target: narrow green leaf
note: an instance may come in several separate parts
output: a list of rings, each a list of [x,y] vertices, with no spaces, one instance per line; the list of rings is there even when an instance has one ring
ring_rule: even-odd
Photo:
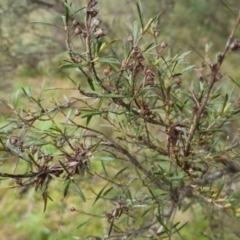
[[[163,227],[166,233],[170,232],[169,231],[168,227],[166,225],[162,219],[160,215],[157,215],[156,217],[158,221]]]
[[[48,185],[50,181],[50,177],[48,174],[45,178],[45,179],[41,187],[41,192],[43,195],[46,191],[47,192]]]
[[[95,38],[93,38],[91,43],[92,55],[94,58],[97,54],[99,49],[103,43],[99,40]]]
[[[5,148],[5,145],[1,138],[0,137],[0,142],[3,147]]]
[[[151,50],[153,46],[155,49],[155,43],[151,43],[141,52],[145,53]]]
[[[223,129],[219,128],[211,128],[213,129],[201,130],[200,129],[199,133],[206,133],[219,132],[223,132]]]
[[[43,24],[47,25],[52,26],[61,30],[66,31],[64,29],[60,27],[50,23],[39,21],[30,21],[30,23],[36,23]]]
[[[88,77],[87,80],[88,83],[91,89],[94,91],[95,89],[93,82],[93,80],[92,79]]]
[[[70,109],[67,114],[65,119],[64,126],[64,133],[67,129],[67,128],[70,116],[71,116],[72,110],[73,109]]]
[[[87,117],[86,126],[88,126],[91,120],[93,115],[91,115]]]
[[[106,169],[105,164],[102,160],[101,163],[101,164],[104,172],[107,177],[108,175],[108,173]]]
[[[138,168],[135,168],[135,170],[140,180],[142,178],[141,175],[141,174]]]
[[[86,93],[93,96],[93,97],[106,98],[124,98],[125,96],[117,94],[111,93],[113,94],[102,93],[95,91],[88,91],[84,92]]]
[[[96,60],[96,62],[108,63],[113,64],[120,64],[119,60],[115,58],[107,57],[98,57]]]
[[[74,184],[79,195],[82,199],[85,203],[86,201],[86,199],[81,189],[76,183],[76,182],[72,180],[72,181]]]
[[[64,193],[63,194],[64,198],[67,196],[71,182],[73,181],[69,180],[66,185],[64,189]]]
[[[58,67],[61,69],[77,68],[87,67],[89,64],[89,62],[85,62],[81,63],[70,63],[64,64]]]
[[[14,105],[16,105],[18,103],[19,91],[18,89],[14,97]],[[2,103],[2,102],[1,101],[1,103]]]
[[[99,191],[99,192],[96,197],[94,202],[93,202],[92,206],[94,206],[97,201],[98,201],[106,187],[107,187],[108,183]]]
[[[183,73],[192,69],[196,66],[195,65],[191,65],[185,68],[181,71]]]
[[[222,107],[220,113],[223,113],[224,111],[229,98],[228,94],[226,94],[224,99]]]
[[[61,133],[62,133],[61,129],[57,126],[55,126],[48,129]]]
[[[67,11],[69,11],[74,18],[76,18],[80,23],[80,19],[76,13],[80,10],[76,11],[75,11],[74,7],[73,9],[70,3],[69,5],[67,2],[64,2],[65,8],[66,6]]]
[[[81,228],[83,226],[88,222],[89,222],[90,219],[87,220],[79,225],[78,224],[77,229]]]
[[[122,169],[113,177],[113,179],[120,175],[121,174],[127,169],[129,168],[127,167],[126,167]]]
[[[188,51],[184,53],[178,57],[177,58],[176,60],[182,62],[180,61],[184,60],[185,57],[191,53],[191,51]]]
[[[112,157],[107,157],[101,156],[103,157],[97,157],[92,160],[97,161],[112,161],[117,159]]]
[[[156,200],[156,196],[155,195],[149,187],[148,190],[152,196],[154,200],[155,198]]]
[[[113,39],[112,41],[105,43],[102,44],[99,50],[98,54],[99,54],[104,51],[104,50],[108,48],[114,43],[119,40],[117,39]]]
[[[69,76],[68,77],[75,86],[77,85],[75,81]]]
[[[139,31],[138,22],[136,21],[134,21],[133,30],[133,34],[134,46],[137,44]]]
[[[68,173],[69,176],[71,176],[71,175],[68,170],[64,164],[65,163],[63,163],[59,160],[60,165],[62,166],[64,170]]]
[[[148,212],[152,210],[153,209],[149,208],[141,214],[141,218],[145,216]]]
[[[214,195],[214,199],[218,199],[218,198],[222,191],[225,185],[223,181],[220,185],[220,187],[218,184],[218,190],[215,196]]]
[[[25,96],[30,100],[31,100],[31,96],[32,98],[30,91],[25,90],[22,86],[22,89],[24,93]]]
[[[226,1],[220,0],[225,7],[234,15],[236,16],[237,14],[231,9],[227,3],[224,2]]]
[[[129,189],[127,189],[126,194],[128,198],[128,200],[129,198],[133,206],[133,202],[132,195]]]
[[[177,233],[179,233],[181,229],[185,227],[188,223],[189,222],[186,222],[183,224],[178,228],[177,227],[178,224],[179,226],[180,222],[177,223],[172,226],[172,228],[176,228],[176,232],[175,230],[172,234]]]
[[[64,24],[64,28],[67,29],[68,26],[67,22],[66,18],[67,20],[66,16],[62,16],[63,24]]]
[[[137,4],[136,2],[138,14],[140,21],[142,30],[144,27],[143,15],[141,2],[140,0]]]
[[[231,80],[233,82],[240,88],[240,83],[239,83],[232,78],[233,77],[228,76]]]
[[[211,147],[210,152],[214,152],[215,150],[215,148],[220,139],[219,140],[219,136],[214,142]]]
[[[148,31],[149,27],[151,26],[153,22],[156,18],[156,17],[150,19],[149,20],[145,27],[143,28],[142,33],[142,34]]]
[[[22,159],[30,163],[31,163],[31,161],[28,155],[24,152],[20,151],[20,149],[16,147],[11,144],[10,145],[9,139],[6,144],[6,147],[10,149],[11,151]]]
[[[42,196],[43,198],[44,203],[44,207],[43,212],[45,212],[47,207],[47,204],[48,196],[47,192],[43,192]]]
[[[107,195],[109,192],[113,190],[113,187],[111,187],[107,189],[102,195],[103,197]]]
[[[93,116],[100,115],[103,113],[101,112],[91,112],[93,113],[89,113],[82,116],[82,118],[88,118]],[[91,119],[87,120],[87,126],[88,124]]]
[[[65,5],[65,27],[68,27],[69,23],[68,25],[69,17],[69,8]],[[67,0],[65,0],[65,4],[69,4],[67,2]]]

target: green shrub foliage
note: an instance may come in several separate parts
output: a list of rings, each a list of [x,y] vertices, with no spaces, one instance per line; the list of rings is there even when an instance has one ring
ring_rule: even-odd
[[[64,8],[63,25],[69,59],[65,60],[61,67],[70,71],[79,70],[78,77],[70,78],[73,87],[71,96],[68,89],[64,90],[64,100],[57,100],[46,94],[57,89],[43,87],[37,97],[30,89],[22,89],[23,96],[16,94],[9,105],[15,114],[1,130],[1,147],[3,164],[13,159],[18,166],[13,173],[0,171],[1,179],[10,178],[15,179],[15,187],[26,188],[34,187],[42,196],[45,211],[53,190],[50,186],[54,180],[63,183],[63,197],[74,194],[70,189],[74,190],[80,197],[79,201],[89,201],[86,189],[91,188],[94,195],[93,205],[102,201],[103,208],[98,210],[102,215],[103,221],[108,222],[108,228],[97,233],[99,238],[128,239],[169,239],[175,234],[181,237],[181,232],[188,226],[175,220],[176,214],[198,206],[200,212],[214,227],[208,227],[201,232],[212,239],[217,239],[224,231],[230,235],[238,236],[239,231],[232,232],[224,227],[222,214],[226,214],[235,224],[240,214],[238,185],[240,168],[239,157],[239,116],[240,108],[238,96],[240,86],[239,81],[231,78],[231,73],[221,73],[221,67],[227,56],[240,49],[240,41],[233,37],[240,22],[240,13],[237,18],[236,23],[222,51],[218,53],[215,61],[208,58],[209,46],[206,46],[204,60],[197,67],[190,64],[185,60],[190,52],[172,53],[169,44],[162,40],[159,27],[160,14],[145,22],[140,1],[136,6],[139,19],[132,24],[132,32],[124,39],[109,39],[108,29],[104,29],[95,0],[90,0],[87,5],[77,9],[67,1],[62,2]]]

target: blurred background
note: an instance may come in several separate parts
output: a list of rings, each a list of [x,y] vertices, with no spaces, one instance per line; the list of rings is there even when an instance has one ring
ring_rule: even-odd
[[[64,10],[59,0],[0,0],[0,99],[2,103],[0,107],[0,127],[4,124],[6,118],[12,116],[12,111],[6,105],[20,87],[31,87],[36,93],[43,83],[47,82],[49,86],[53,86],[57,88],[72,86],[66,78],[70,75],[77,77],[77,72],[70,72],[58,68],[64,59],[68,59],[65,43],[65,35],[62,17]],[[145,20],[146,20],[160,13],[160,39],[168,43],[169,49],[172,53],[191,51],[186,60],[198,69],[204,59],[205,45],[211,46],[209,57],[215,62],[217,53],[223,51],[228,37],[235,23],[237,12],[240,8],[240,0],[203,0],[199,1],[193,0],[142,0]],[[1,239],[19,240],[32,239],[38,240],[42,239],[75,239],[79,239],[90,230],[94,232],[100,231],[107,224],[97,222],[86,225],[80,230],[75,228],[88,218],[78,213],[69,211],[72,206],[82,209],[90,209],[92,202],[82,203],[78,196],[73,196],[67,199],[62,199],[62,186],[54,185],[54,201],[49,203],[47,212],[43,214],[42,198],[32,191],[21,193],[14,189],[6,189],[9,182],[1,181],[0,190],[0,225]],[[127,35],[131,33],[134,20],[139,20],[135,0],[99,0],[98,7],[100,12],[98,16],[103,22],[103,26],[108,32],[107,39],[119,39],[119,50],[126,39]],[[229,55],[223,66],[222,73],[226,73],[240,83],[240,52]],[[197,214],[196,216],[180,215],[181,220],[190,221],[188,229],[183,235],[187,239],[192,239],[192,233],[196,236],[208,223]],[[73,0],[73,5],[81,8],[84,1]],[[240,29],[237,30],[236,38],[240,38]],[[103,205],[95,205],[96,210]],[[199,236],[194,239],[207,239]],[[86,185],[85,192],[90,191]],[[56,92],[56,98],[60,94]]]

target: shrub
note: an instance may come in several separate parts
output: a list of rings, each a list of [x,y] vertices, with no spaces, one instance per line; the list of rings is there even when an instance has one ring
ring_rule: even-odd
[[[14,173],[0,172],[1,178],[13,178],[16,182],[15,186],[26,189],[32,186],[42,195],[45,211],[53,190],[48,187],[54,180],[64,183],[63,197],[71,194],[69,190],[74,188],[83,201],[90,201],[82,186],[90,186],[95,195],[93,205],[100,201],[106,210],[97,210],[103,214],[102,218],[109,222],[108,229],[97,233],[98,237],[121,239],[148,238],[152,239],[171,238],[176,232],[180,236],[187,226],[175,220],[177,212],[200,207],[199,213],[208,219],[211,227],[202,228],[202,233],[212,239],[218,238],[224,232],[230,236],[240,234],[236,231],[232,233],[221,224],[227,217],[220,216],[230,216],[231,221],[237,221],[240,209],[238,199],[238,179],[240,168],[238,157],[239,139],[238,127],[239,103],[235,93],[240,86],[237,81],[219,71],[228,54],[240,49],[240,41],[233,38],[240,21],[240,14],[222,52],[218,53],[215,62],[209,59],[207,45],[204,61],[196,67],[185,62],[185,58],[190,52],[172,54],[168,49],[168,44],[162,40],[158,26],[159,15],[146,22],[143,16],[141,3],[137,3],[139,22],[133,22],[133,32],[127,36],[122,48],[117,48],[117,40],[107,40],[107,30],[103,29],[99,18],[95,0],[90,0],[86,7],[77,9],[64,0],[65,15],[63,18],[67,49],[70,57],[61,67],[72,71],[77,68],[80,72],[78,79],[70,79],[75,88],[71,97],[64,95],[64,102],[47,96],[49,89],[44,85],[38,97],[29,89],[23,89],[23,98],[17,94],[10,105],[16,117],[8,120],[8,124],[1,129],[1,150],[6,164],[12,156],[20,166]],[[236,86],[237,90],[228,91],[230,79]],[[74,47],[74,43],[82,41],[81,49]],[[74,207],[70,211],[78,211]]]

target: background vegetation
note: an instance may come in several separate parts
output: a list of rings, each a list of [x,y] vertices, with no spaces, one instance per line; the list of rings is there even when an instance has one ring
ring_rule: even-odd
[[[52,202],[41,197],[46,186],[36,193],[32,187],[11,188],[20,183],[9,179],[1,178],[1,232],[3,239],[28,239],[30,235],[32,239],[83,239],[91,234],[97,236],[107,235],[111,226],[103,214],[113,214],[122,198],[130,202],[124,202],[124,212],[129,208],[130,217],[124,216],[117,221],[119,228],[114,228],[114,235],[126,230],[126,223],[129,228],[134,225],[142,227],[142,220],[145,215],[150,223],[152,215],[160,216],[171,201],[165,190],[154,186],[142,179],[142,175],[130,164],[123,164],[119,161],[113,161],[111,155],[104,159],[102,154],[96,155],[97,161],[92,158],[91,173],[73,179],[76,184],[67,188],[66,181],[54,181],[48,188]],[[52,108],[79,97],[79,89],[89,89],[86,78],[74,68],[58,68],[64,58],[70,60],[66,51],[65,35],[63,20],[64,8],[59,1],[6,1],[0,2],[1,16],[1,41],[0,45],[1,55],[0,61],[1,71],[0,96],[2,100],[1,115],[1,125],[5,126],[7,116],[13,122],[17,113],[23,117],[28,112],[30,117],[36,105],[32,103],[26,108],[30,98],[37,96],[50,100],[44,102],[44,108]],[[180,63],[174,74],[183,73],[181,85],[183,92],[178,96],[188,95],[187,87],[201,74],[202,62],[208,63],[218,61],[216,55],[224,49],[227,39],[235,24],[239,7],[238,0],[222,1],[218,0],[206,1],[192,1],[160,1],[157,5],[152,1],[142,1],[145,23],[150,18],[159,14],[160,43],[166,42],[168,46],[163,51],[164,57],[176,62],[175,55]],[[174,213],[169,220],[169,225],[157,236],[155,229],[147,232],[148,238],[159,239],[165,238],[180,239],[192,239],[193,234],[198,239],[235,239],[239,238],[238,173],[238,168],[227,161],[230,156],[236,164],[238,152],[235,148],[235,152],[216,158],[217,154],[213,155],[218,164],[211,162],[216,173],[223,169],[230,171],[234,178],[229,178],[223,174],[217,183],[194,189],[195,197],[188,196],[187,200],[178,203],[179,212],[174,206]],[[212,94],[207,116],[202,126],[210,126],[219,115],[218,129],[213,123],[213,130],[204,135],[207,144],[195,142],[205,151],[197,153],[199,158],[209,157],[208,161],[213,160],[212,153],[224,152],[225,148],[238,143],[238,134],[239,122],[238,118],[239,78],[239,52],[231,52],[220,70],[223,77]],[[108,31],[103,40],[107,42],[117,38],[113,48],[119,59],[123,59],[125,54],[123,45],[129,44],[126,40],[128,35],[132,33],[135,20],[140,21],[136,3],[132,1],[110,1],[104,0],[97,5],[100,11],[101,26]],[[10,126],[0,130],[4,148],[10,147],[6,145],[8,135],[16,135],[24,140],[28,138],[27,148],[34,142],[41,146],[41,141],[37,142],[38,137],[43,133],[54,138],[59,126],[49,121],[39,121],[37,127],[38,131],[32,131],[32,140],[24,129],[17,131],[22,121],[16,122],[16,131],[12,131]],[[76,124],[86,124],[86,118],[90,128],[99,129],[100,124],[104,134],[110,138],[121,140],[122,135],[106,125],[107,116],[98,116],[95,108],[88,112],[92,118],[88,118],[80,113]],[[169,168],[169,159],[163,154],[159,158],[148,146],[141,158],[152,157],[151,163],[142,163],[157,176],[163,174],[162,169],[155,170],[161,166],[164,170]],[[1,172],[19,172],[31,170],[21,161],[16,164],[16,158],[3,153],[1,161]],[[167,179],[179,192],[179,182],[185,182],[186,176],[173,164],[174,170],[168,173]],[[166,135],[160,133],[164,128],[158,128],[159,134],[156,138],[153,134],[157,130],[149,125],[151,137],[160,149],[166,149]],[[118,68],[112,63],[102,61],[97,68],[103,78],[103,70],[110,71],[109,66]],[[67,119],[71,119],[67,111],[60,111],[56,121],[67,125]],[[59,156],[56,148],[49,144],[43,148],[47,155]],[[82,52],[82,42],[74,39],[74,48]],[[87,103],[83,101],[81,105],[73,105],[73,109],[79,111],[79,107],[86,109]],[[146,39],[140,47],[145,48],[150,44],[150,37],[146,35]],[[38,23],[29,23],[34,21],[47,22],[60,27],[58,28]],[[79,184],[87,200],[86,203],[80,189],[77,194],[76,188]],[[73,1],[74,10],[80,8],[78,1]],[[135,127],[121,130],[124,132],[137,131]],[[187,127],[191,125],[177,126],[175,120],[170,131],[176,127]],[[122,116],[117,121],[124,123],[127,116]],[[147,239],[146,234],[141,237],[136,235],[134,239]],[[44,204],[42,199],[47,203],[47,210],[43,214]],[[188,116],[191,108],[186,102]],[[163,219],[159,218],[159,224],[165,225]],[[234,37],[239,38],[239,28]],[[151,206],[148,210],[144,209],[143,205]],[[194,179],[192,184],[201,185]],[[185,68],[194,65],[184,73]],[[141,142],[137,142],[137,146],[143,146]],[[231,187],[227,190],[224,183]],[[87,239],[98,239],[93,236]],[[191,53],[184,55],[189,49]],[[24,91],[16,91],[23,87]],[[16,142],[18,148],[22,144]],[[225,193],[233,190],[233,194]],[[160,197],[161,203],[155,199]],[[106,184],[109,178],[113,180]],[[112,200],[107,205],[106,200]],[[143,138],[147,136],[135,135]],[[130,137],[132,145],[134,139]],[[177,83],[173,81],[175,88]],[[122,155],[116,155],[117,159]]]

